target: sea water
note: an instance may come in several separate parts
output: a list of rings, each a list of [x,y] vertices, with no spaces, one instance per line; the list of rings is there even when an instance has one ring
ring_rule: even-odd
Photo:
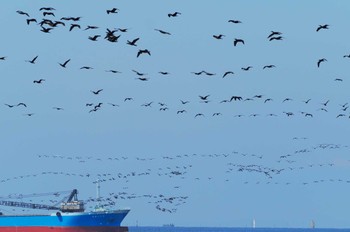
[[[237,228],[215,227],[177,227],[166,226],[162,227],[129,227],[129,232],[350,232],[350,229],[346,229],[318,228]]]

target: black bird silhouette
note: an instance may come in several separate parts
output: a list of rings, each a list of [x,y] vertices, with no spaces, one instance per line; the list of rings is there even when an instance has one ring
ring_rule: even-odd
[[[168,13],[168,17],[178,17],[176,16],[180,15],[182,14],[180,12],[176,12],[172,13]]]
[[[66,68],[66,66],[68,63],[69,61],[70,63],[70,59],[67,60],[63,63],[59,63],[60,66],[64,68]]]
[[[119,28],[116,30],[124,33],[128,31],[130,29],[126,28]]]
[[[41,84],[44,80],[45,82],[45,79],[40,79],[38,80],[34,80],[33,83]]]
[[[143,77],[139,77],[135,79],[137,79],[143,81],[148,81],[149,79],[150,78]]]
[[[243,23],[241,21],[237,20],[228,20],[228,22],[236,24],[241,23]]]
[[[136,43],[139,39],[140,38],[137,38],[131,41],[127,40],[127,44],[133,46],[137,46]]]
[[[99,27],[95,26],[88,25],[84,30],[95,29],[99,29],[97,28]]]
[[[241,96],[232,96],[229,101],[231,102],[232,100],[237,101],[237,100],[240,101],[243,99]]]
[[[119,9],[117,8],[113,8],[110,10],[106,10],[107,14],[114,13],[118,13]]]
[[[239,43],[240,43],[244,44],[244,40],[243,39],[239,39],[235,38],[233,44],[234,42],[234,46],[235,46]]]
[[[6,56],[2,56],[1,58],[0,56],[0,60],[5,60],[6,58]]]
[[[151,106],[153,102],[154,101],[151,102],[142,104],[141,106],[147,107],[151,107]]]
[[[271,32],[267,38],[270,38],[276,35],[280,35],[283,33],[275,31],[271,31]]]
[[[163,75],[169,75],[170,73],[169,72],[161,71],[159,72],[157,72]]]
[[[153,29],[156,31],[160,32],[161,34],[170,35],[172,34],[168,32],[163,30],[157,29]]]
[[[322,29],[330,29],[328,27],[330,26],[327,24],[323,24],[325,25],[319,25],[317,29],[316,28],[316,32],[317,32]]]
[[[320,64],[323,62],[328,61],[324,58],[320,59],[319,59],[317,63],[317,67],[320,67]]]
[[[53,107],[53,109],[60,110],[65,110],[63,108],[59,107]]]
[[[37,22],[38,21],[34,18],[30,18],[32,19],[28,19],[26,20],[27,24],[28,25],[33,22]]]
[[[30,17],[29,14],[20,10],[17,10],[16,12],[21,15],[27,15],[25,16]]]
[[[92,93],[96,95],[97,95],[102,91],[104,90],[102,89],[100,89],[96,91],[91,90]]]
[[[116,70],[106,70],[106,72],[118,73],[122,73],[120,71]]]
[[[83,66],[79,69],[84,69],[88,70],[93,69],[92,67],[88,66]]]
[[[79,28],[80,29],[81,28],[79,24],[71,24],[69,31],[71,31],[75,28]]]
[[[35,56],[32,60],[27,60],[25,61],[33,64],[35,64],[35,62],[38,57],[39,56]]]
[[[52,12],[43,12],[43,15],[44,17],[48,15],[50,16],[54,16],[55,17],[54,13]]]
[[[145,49],[141,50],[139,50],[137,54],[137,58],[138,57],[142,54],[149,54],[147,55],[151,56],[151,54],[149,50]]]
[[[54,28],[47,28],[41,27],[41,31],[45,33],[50,33],[50,31]]]
[[[203,116],[205,115],[201,113],[197,113],[195,116],[195,118],[201,116],[205,117]]]
[[[45,10],[45,11],[49,11],[56,10],[55,8],[51,7],[42,7],[38,10],[40,11]]]
[[[134,99],[130,97],[128,97],[124,99],[124,103],[126,101],[132,101]]]
[[[274,65],[265,65],[263,68],[263,69],[268,68],[274,68],[276,66]]]
[[[131,70],[134,72],[139,76],[143,76],[148,74],[145,73],[142,73],[135,70]]]
[[[25,103],[21,102],[16,105],[18,106],[22,106],[27,107],[27,105]]]
[[[200,74],[204,73],[204,71],[199,71],[201,72],[191,72],[196,75],[202,75]]]
[[[278,36],[276,37],[272,37],[268,40],[270,41],[275,40],[281,40],[284,38],[282,36]]]
[[[247,71],[251,69],[252,68],[254,67],[250,66],[247,66],[249,67],[243,67],[241,68],[242,70]]]
[[[325,101],[327,102],[321,103],[321,104],[325,106],[327,106],[327,105],[329,102],[329,100]]]
[[[218,39],[222,39],[222,38],[226,36],[222,34],[221,34],[217,35],[213,35],[214,38],[220,40]]]
[[[15,105],[4,104],[10,108],[14,107]]]
[[[224,73],[222,77],[224,78],[225,77],[230,74],[232,74],[233,76],[234,72],[230,71],[228,71]]]
[[[70,21],[70,20],[74,21],[78,21],[82,18],[80,17],[62,17],[61,20],[63,20]]]
[[[207,100],[207,98],[211,95],[207,95],[203,96],[199,95],[200,99],[203,100]]]
[[[89,36],[88,39],[90,39],[92,41],[97,41],[97,37],[98,38],[101,36],[99,35],[95,35],[93,36]]]
[[[186,113],[188,111],[184,110],[179,110],[178,109],[177,114],[182,113]]]
[[[303,101],[305,104],[308,104],[311,99],[307,99],[309,100]]]

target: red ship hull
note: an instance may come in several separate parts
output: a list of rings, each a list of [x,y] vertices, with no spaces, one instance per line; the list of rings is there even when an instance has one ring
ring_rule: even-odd
[[[128,227],[124,227],[104,226],[82,226],[62,227],[42,226],[21,226],[17,227],[15,226],[11,226],[9,227],[0,227],[0,232],[128,232]]]

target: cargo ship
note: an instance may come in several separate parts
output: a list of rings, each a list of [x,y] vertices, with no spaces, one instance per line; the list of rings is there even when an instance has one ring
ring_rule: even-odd
[[[121,223],[130,210],[126,209],[108,210],[98,205],[97,205],[93,211],[89,212],[85,212],[84,202],[77,200],[77,191],[75,188],[69,196],[67,201],[61,203],[59,207],[46,205],[11,201],[0,201],[0,205],[15,207],[20,207],[36,209],[44,209],[54,211],[47,214],[6,215],[0,212],[0,232],[128,232],[128,227],[121,226]]]

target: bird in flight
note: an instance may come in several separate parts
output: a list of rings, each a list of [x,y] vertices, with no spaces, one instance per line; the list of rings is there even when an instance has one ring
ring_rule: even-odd
[[[199,95],[200,99],[206,101],[204,100],[208,100],[206,99],[211,95],[207,95],[203,96]]]
[[[225,78],[227,75],[232,74],[233,76],[234,72],[230,71],[228,71],[224,73],[222,77],[223,78]]]
[[[66,68],[67,63],[71,60],[69,59],[67,60],[63,63],[59,63],[60,66],[64,68]]]
[[[127,44],[133,46],[137,46],[136,43],[139,39],[140,38],[137,38],[131,41],[127,40]]]
[[[275,40],[281,40],[284,38],[282,36],[278,36],[276,37],[272,37],[268,40],[270,41]]]
[[[97,28],[99,27],[95,26],[88,25],[84,30],[95,29],[99,29]]]
[[[54,28],[47,28],[41,27],[41,31],[45,33],[50,33],[50,31]]]
[[[231,20],[233,19],[227,21],[230,23],[235,23],[233,24],[243,23],[241,21],[237,20]]]
[[[239,39],[235,38],[233,44],[234,42],[234,46],[235,46],[239,43],[240,43],[244,44],[244,40],[243,39]]]
[[[147,55],[151,56],[151,54],[149,50],[145,49],[142,50],[142,49],[138,51],[137,56],[138,57],[142,54],[149,54]]]
[[[30,17],[29,14],[20,10],[17,10],[16,12],[21,15],[27,15],[25,16]]]
[[[28,25],[33,22],[37,22],[38,21],[34,18],[30,18],[32,19],[28,19],[26,20],[27,24]]]
[[[274,65],[265,65],[263,68],[263,69],[268,68],[274,68],[276,66]]]
[[[156,31],[160,32],[161,34],[170,35],[172,34],[168,32],[163,30],[157,29],[153,29]]]
[[[148,74],[145,73],[142,73],[135,70],[131,70],[134,72],[139,76],[143,76]]]
[[[220,35],[213,35],[214,38],[219,40],[223,38],[224,37],[226,36],[222,34],[218,34]]]
[[[39,56],[35,56],[32,60],[26,60],[26,62],[28,62],[32,64],[35,64],[35,62],[38,57]]]
[[[118,73],[122,73],[120,71],[116,70],[106,70],[106,72]]]
[[[16,105],[17,106],[22,106],[27,107],[27,105],[25,103],[21,102]]]
[[[92,93],[96,95],[97,95],[104,89],[100,89],[96,91],[91,90]]]
[[[271,32],[267,38],[270,38],[274,36],[278,35],[278,36],[282,34],[281,32],[275,31],[271,31]]]
[[[139,77],[135,79],[137,79],[143,81],[148,81],[149,79],[150,78],[143,77]]]
[[[88,39],[90,39],[92,41],[97,41],[97,39],[101,36],[99,35],[95,35],[93,36],[89,36]]]
[[[81,28],[79,24],[71,24],[69,31],[71,31],[75,28],[79,28],[80,29]]]
[[[316,32],[317,32],[322,29],[330,29],[328,27],[330,26],[327,24],[323,24],[325,25],[319,25],[317,29],[316,28]]]
[[[55,8],[51,7],[42,7],[38,10],[40,11],[45,10],[45,11],[49,11],[56,10]]]
[[[180,12],[176,12],[172,13],[168,13],[168,17],[178,17],[176,16],[180,15],[182,14]]]
[[[195,116],[195,118],[201,116],[205,117],[203,116],[205,115],[201,113],[197,113]]]
[[[320,64],[323,62],[328,61],[324,58],[320,59],[319,59],[317,63],[317,67],[320,67]]]
[[[44,17],[48,15],[56,17],[55,16],[53,12],[45,12],[47,11],[43,12],[43,15]]]
[[[250,66],[247,66],[249,67],[243,67],[241,68],[242,70],[247,71],[251,69],[252,68],[254,67]]]
[[[169,75],[170,73],[162,71],[159,71],[161,72],[157,72],[163,75]]]
[[[107,14],[114,13],[118,13],[119,8],[118,10],[118,8],[113,8],[110,10],[106,10]]]
[[[44,80],[45,82],[45,79],[40,79],[38,80],[34,80],[33,83],[41,84]]]

